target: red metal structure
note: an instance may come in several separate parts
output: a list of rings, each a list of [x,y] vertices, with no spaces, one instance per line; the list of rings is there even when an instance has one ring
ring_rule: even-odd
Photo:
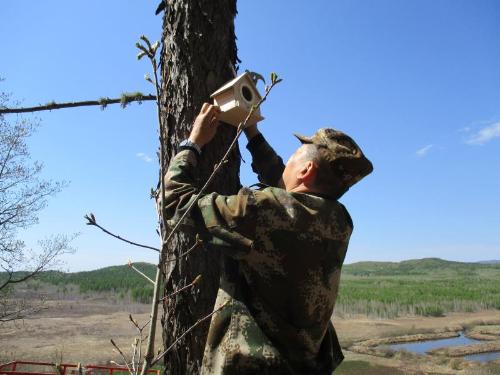
[[[0,375],[74,375],[78,374],[87,375],[114,375],[118,373],[127,374],[130,373],[126,367],[116,367],[93,365],[89,365],[61,364],[25,361],[13,361],[5,364],[0,364]],[[149,374],[160,375],[160,370],[151,369],[146,372]],[[138,372],[140,373],[140,368]]]

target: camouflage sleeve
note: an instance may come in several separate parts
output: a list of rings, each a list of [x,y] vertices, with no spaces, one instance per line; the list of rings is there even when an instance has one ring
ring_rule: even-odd
[[[188,150],[182,150],[173,158],[164,179],[165,191],[164,204],[165,216],[172,221],[177,221],[190,204],[198,190],[196,186],[196,177],[193,173],[198,162],[196,152]]]
[[[216,246],[230,256],[240,258],[249,253],[255,233],[257,211],[254,193],[251,189],[243,188],[235,195],[226,196],[215,193],[211,193],[201,196],[184,224],[196,226],[204,238],[208,240],[212,246]],[[190,150],[182,150],[173,159],[165,177],[165,210],[166,216],[169,220],[169,225],[174,225],[189,206],[193,200],[197,199],[196,175],[197,157],[196,153]]]
[[[252,156],[252,170],[258,175],[259,181],[270,186],[277,187],[282,175],[285,166],[282,159],[274,150],[265,139],[263,135],[259,133],[250,140],[247,146],[247,148],[250,152]]]

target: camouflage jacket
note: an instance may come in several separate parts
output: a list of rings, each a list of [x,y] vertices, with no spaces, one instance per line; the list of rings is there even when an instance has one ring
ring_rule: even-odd
[[[337,201],[312,194],[290,193],[278,187],[268,187],[262,190],[240,189],[237,195],[225,196],[214,193],[201,196],[190,219],[209,235],[210,247],[219,247],[228,259],[238,265],[236,276],[222,278],[215,306],[227,305],[212,317],[204,354],[202,374],[331,374],[341,361],[343,357],[331,320],[338,289],[341,269],[352,228],[352,222],[344,206]],[[190,150],[182,150],[172,160],[165,181],[167,215],[175,221],[189,204],[197,190],[195,183],[198,154]],[[252,167],[264,184],[276,185],[284,168],[282,161],[260,134],[251,140],[248,147],[253,157]]]

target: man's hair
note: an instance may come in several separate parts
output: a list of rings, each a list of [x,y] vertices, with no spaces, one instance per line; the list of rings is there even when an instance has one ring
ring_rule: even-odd
[[[333,196],[340,196],[348,190],[341,184],[341,180],[337,177],[329,164],[322,155],[321,146],[314,144],[303,144],[304,150],[301,158],[305,161],[311,161],[316,164],[317,168],[316,176],[314,182],[315,187],[319,189],[326,194]]]

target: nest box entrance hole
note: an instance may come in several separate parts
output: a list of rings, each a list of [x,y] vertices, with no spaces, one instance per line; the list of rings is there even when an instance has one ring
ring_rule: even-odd
[[[243,97],[247,102],[252,103],[253,99],[253,94],[251,89],[246,85],[242,85],[241,88],[241,93]]]

